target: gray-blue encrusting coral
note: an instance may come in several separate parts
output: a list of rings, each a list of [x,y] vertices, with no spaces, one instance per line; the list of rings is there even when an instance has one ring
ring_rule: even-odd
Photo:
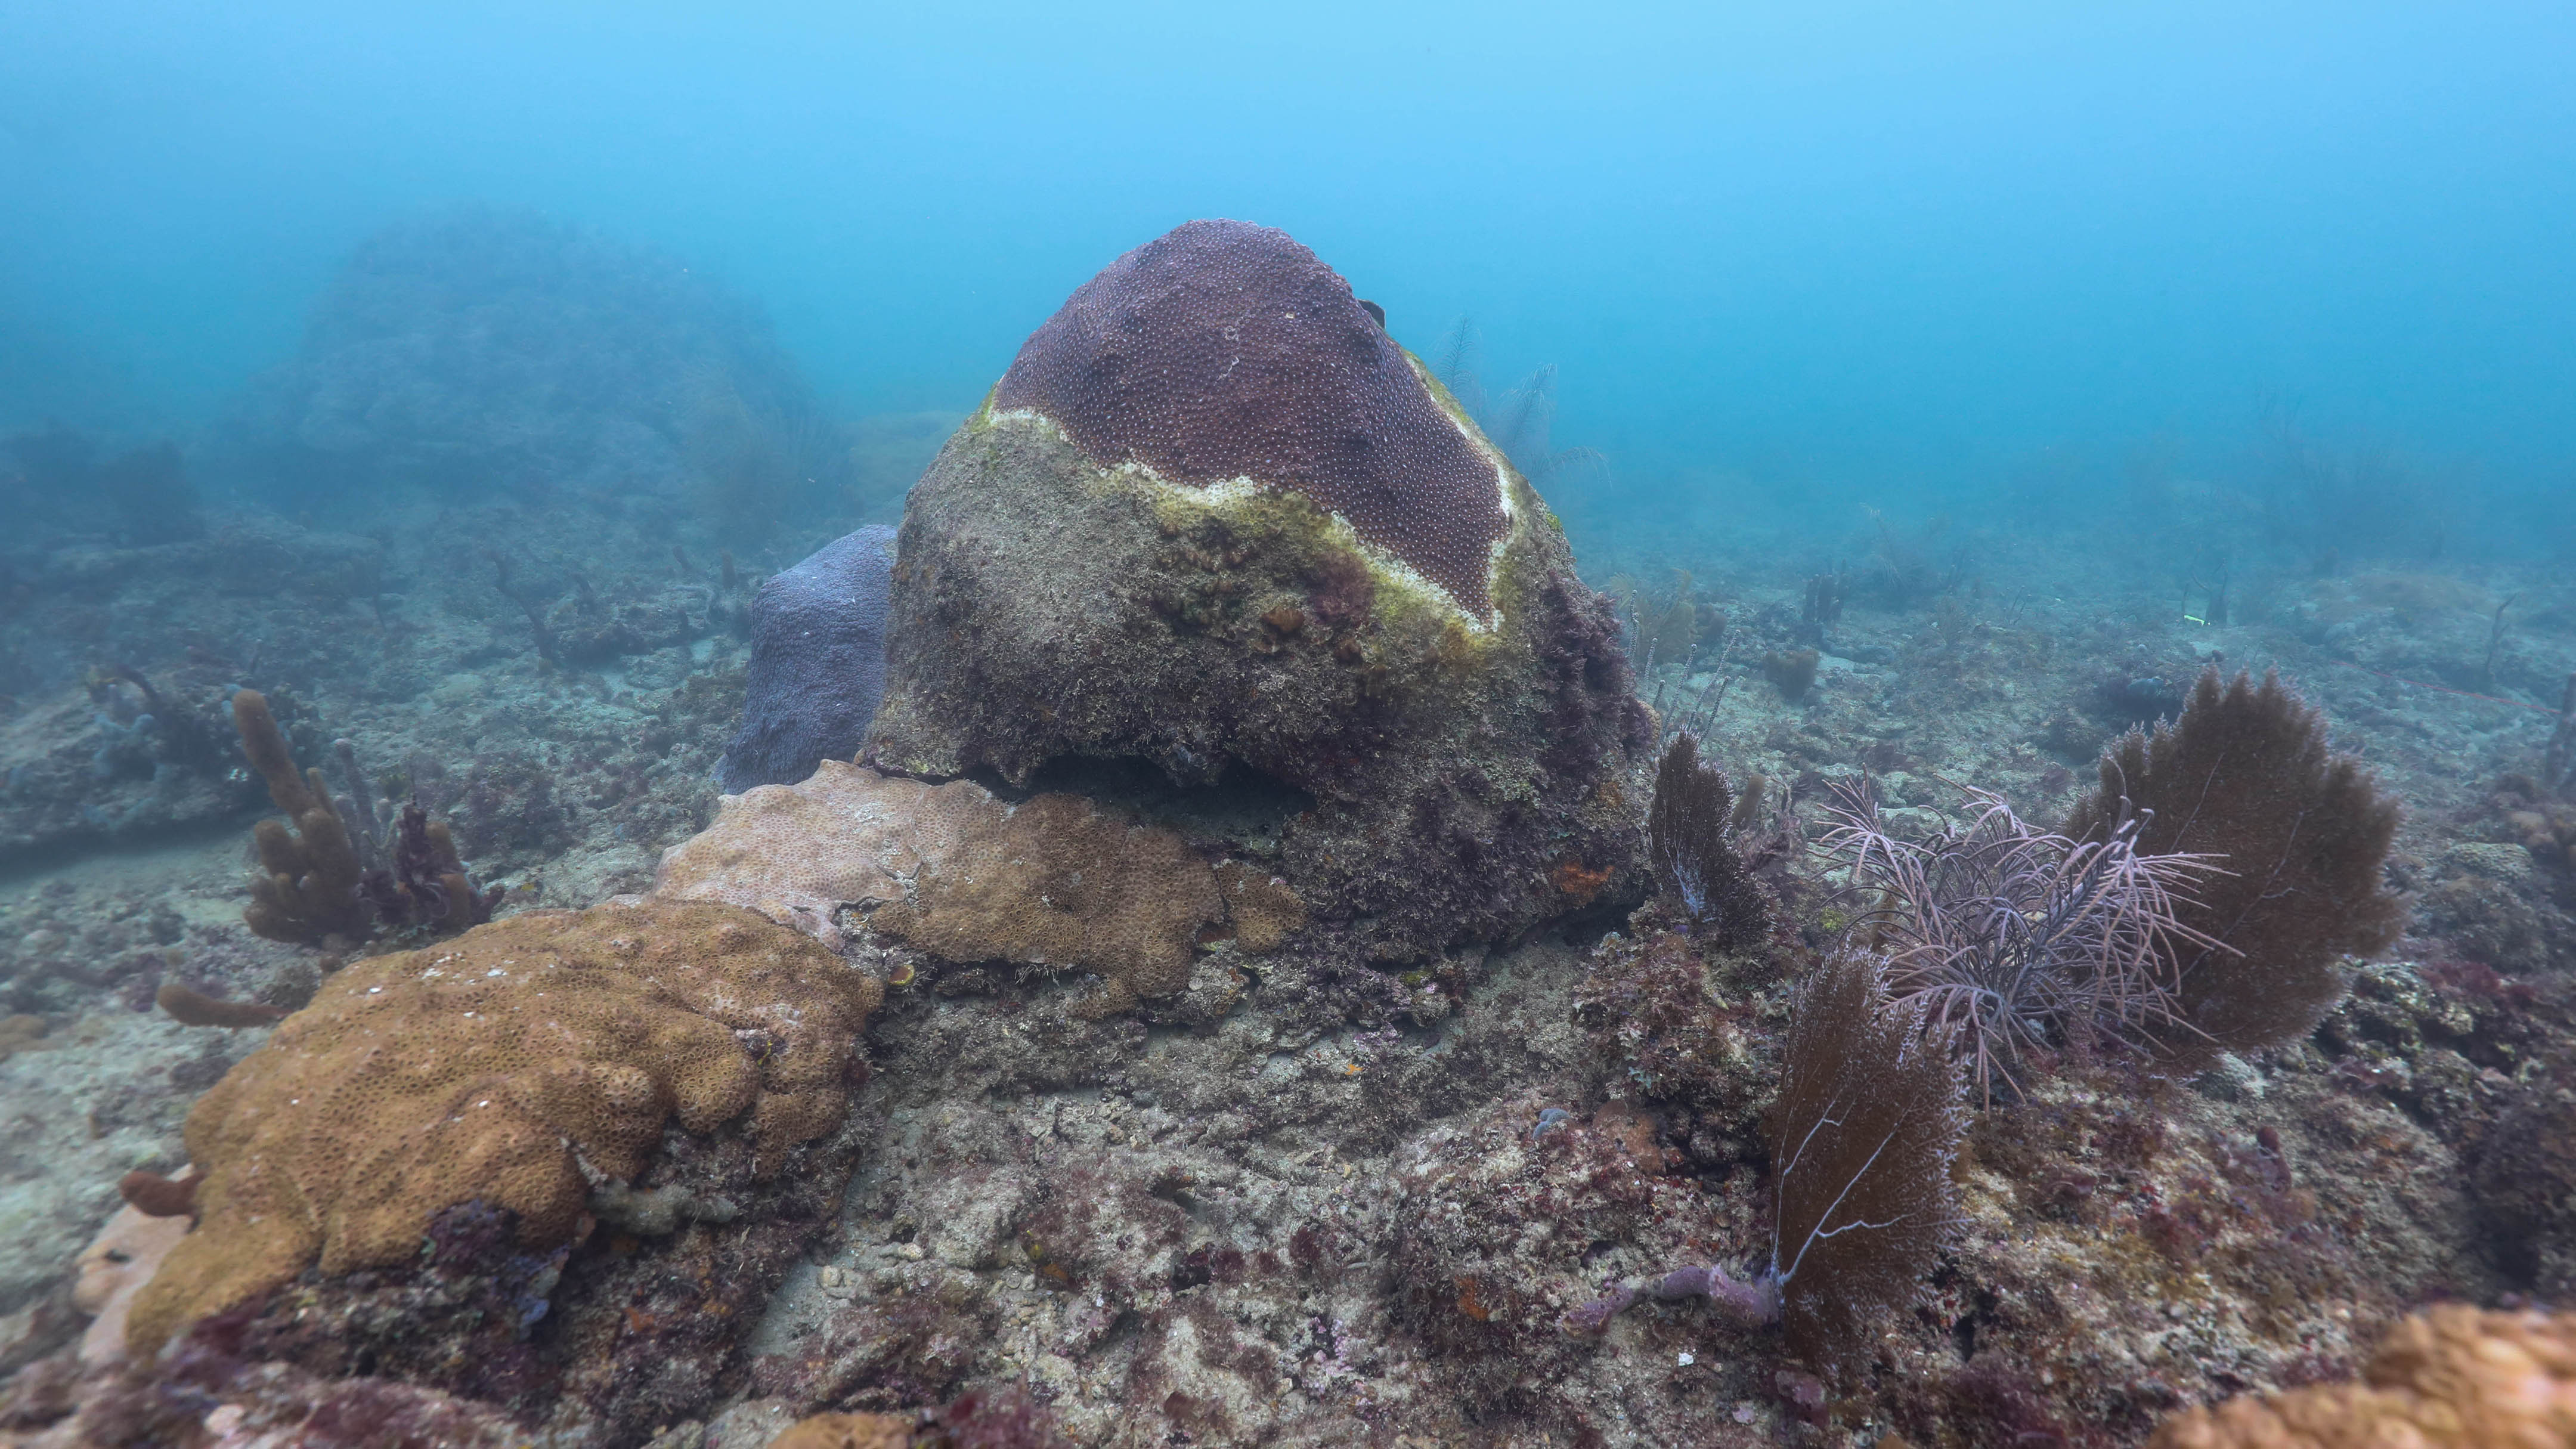
[[[734,794],[761,784],[794,784],[808,778],[823,758],[849,758],[857,753],[882,693],[886,618],[896,546],[894,529],[870,525],[836,540],[762,584],[752,605],[753,636],[743,720],[716,769],[723,790]]]

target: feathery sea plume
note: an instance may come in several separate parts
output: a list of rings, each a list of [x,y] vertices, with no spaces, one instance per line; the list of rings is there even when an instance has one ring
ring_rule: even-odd
[[[2078,841],[2023,822],[1999,796],[1969,790],[1971,821],[1916,842],[1889,833],[1870,785],[1838,786],[1824,848],[1850,868],[1850,888],[1872,903],[1853,922],[1857,936],[1888,956],[1888,990],[1897,1001],[1919,1004],[1931,1024],[1949,1030],[1969,1061],[1980,1100],[1991,1105],[1998,1080],[2009,1090],[2032,1055],[2066,1051],[2086,1056],[2109,1044],[2147,1052],[2190,1033],[2178,1005],[2177,959],[2184,953],[2220,949],[2214,939],[2182,922],[2202,881],[2221,872],[2209,855],[2142,852],[2137,841],[2153,817],[2119,801],[2096,839]]]
[[[1870,952],[1834,952],[1800,987],[1794,999],[1780,1094],[1766,1127],[1772,1161],[1773,1237],[1767,1266],[1741,1280],[1719,1266],[1685,1267],[1640,1284],[1622,1286],[1564,1316],[1569,1332],[1598,1332],[1638,1298],[1704,1298],[1743,1326],[1781,1325],[1791,1353],[1821,1368],[1852,1359],[1885,1316],[1911,1302],[1957,1220],[1951,1170],[1965,1126],[1959,1066],[1941,1030],[1931,1027],[1922,1004],[1889,998],[1886,961]]]

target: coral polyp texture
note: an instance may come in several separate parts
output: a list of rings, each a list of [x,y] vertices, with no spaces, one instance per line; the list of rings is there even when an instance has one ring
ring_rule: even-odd
[[[2539,1449],[2576,1443],[2576,1317],[2540,1312],[2485,1312],[2463,1305],[2441,1305],[2399,1324],[2373,1355],[2360,1382],[2322,1385],[2230,1400],[2214,1409],[2194,1409],[2165,1422],[2149,1442],[2151,1449],[2424,1449]]]
[[[1562,529],[1526,483],[1350,299],[1347,286],[1285,236],[1233,223],[1196,223],[1114,264],[1032,340],[987,406],[965,422],[909,497],[894,570],[885,691],[862,760],[894,772],[941,779],[988,769],[1022,787],[1059,762],[1141,761],[1226,814],[1227,793],[1297,797],[1269,830],[1212,829],[1230,850],[1270,859],[1320,923],[1367,922],[1353,946],[1379,961],[1415,960],[1463,941],[1505,939],[1550,916],[1633,904],[1647,885],[1638,833],[1653,726],[1637,699],[1609,602],[1579,582]]]
[[[1220,219],[1192,221],[1122,256],[1076,291],[1025,343],[994,393],[996,410],[1029,410],[1054,422],[1099,465],[1142,465],[1167,482],[1203,486],[1241,481],[1302,494],[1347,521],[1360,539],[1400,560],[1478,616],[1492,609],[1490,575],[1512,506],[1498,455],[1435,398],[1413,360],[1355,300],[1348,282],[1284,231]]]
[[[746,1124],[761,1172],[777,1171],[796,1147],[840,1125],[853,1043],[883,989],[807,938],[739,908],[695,902],[524,914],[476,929],[443,945],[351,965],[200,1099],[187,1120],[187,1151],[202,1173],[195,1200],[200,1220],[134,1306],[129,1339],[148,1354],[186,1323],[254,1300],[315,1263],[326,1275],[410,1260],[439,1210],[478,1201],[515,1214],[523,1243],[561,1244],[579,1231],[592,1176],[624,1181],[643,1169],[671,1117],[695,1134]]]

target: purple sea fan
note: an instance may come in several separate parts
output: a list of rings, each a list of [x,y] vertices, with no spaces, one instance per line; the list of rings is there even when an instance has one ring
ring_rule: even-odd
[[[1800,987],[1792,1007],[1780,1093],[1767,1126],[1773,1158],[1773,1245],[1768,1273],[1790,1350],[1813,1365],[1832,1365],[1874,1335],[1874,1325],[1911,1302],[1957,1221],[1951,1169],[1966,1125],[1958,1063],[1945,1027],[1931,1020],[1923,1000],[1890,998],[1890,964],[1873,954],[1836,951]]]
[[[1639,1297],[1704,1299],[1744,1326],[1781,1325],[1792,1353],[1821,1368],[1837,1365],[1868,1340],[1887,1315],[1911,1302],[1957,1220],[1951,1169],[1965,1125],[1959,1064],[1942,1029],[1929,1028],[1923,1003],[1889,1000],[1886,962],[1874,954],[1848,949],[1836,951],[1800,985],[1793,1004],[1780,1094],[1766,1127],[1772,1158],[1773,1233],[1768,1265],[1741,1281],[1721,1267],[1686,1267],[1609,1293],[1566,1314],[1562,1325],[1574,1333],[1597,1333]]]
[[[2141,853],[2136,840],[2151,816],[2122,809],[2110,828],[2083,842],[2032,827],[1994,795],[1969,789],[1972,822],[1915,842],[1889,833],[1868,783],[1838,788],[1823,849],[1850,868],[1850,888],[1872,904],[1852,922],[1853,939],[1886,955],[1889,995],[1919,1007],[1934,1030],[1949,1031],[1969,1059],[1980,1100],[1991,1106],[1998,1078],[2008,1090],[2017,1086],[2016,1072],[2034,1051],[2094,1052],[2106,1043],[2147,1052],[2191,1029],[2180,1013],[2177,961],[2220,945],[2181,921],[2202,877],[2222,873],[2213,855]]]

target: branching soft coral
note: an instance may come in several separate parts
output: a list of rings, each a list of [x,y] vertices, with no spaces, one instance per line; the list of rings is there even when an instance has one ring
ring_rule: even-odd
[[[2188,1031],[2178,1021],[2175,956],[2215,945],[2178,918],[2217,863],[2199,855],[2142,853],[2136,840],[2150,818],[2121,809],[2096,839],[2082,842],[2029,826],[1998,797],[1971,791],[1972,822],[1917,842],[1888,833],[1873,792],[1865,785],[1839,789],[1824,847],[1849,867],[1851,887],[1871,902],[1853,929],[1889,958],[1889,989],[1896,1000],[1918,1003],[1936,1027],[1955,1029],[1982,1100],[1991,1103],[1998,1079],[2009,1089],[2032,1053],[2060,1050],[2088,1053],[2108,1043],[2141,1049]]]
[[[1699,762],[1697,738],[1686,732],[1674,737],[1659,766],[1648,821],[1650,861],[1659,886],[1678,901],[1694,927],[1705,931],[1722,947],[1744,946],[1760,940],[1769,929],[1769,901],[1750,864],[1731,837],[1736,825],[1736,800],[1722,771]]]
[[[252,902],[245,912],[245,922],[261,937],[296,944],[317,944],[334,935],[355,942],[370,933],[369,911],[358,895],[361,867],[356,845],[318,770],[299,771],[263,694],[246,688],[233,695],[232,710],[246,756],[267,784],[272,801],[293,826],[264,818],[253,829],[260,867],[250,883]]]

